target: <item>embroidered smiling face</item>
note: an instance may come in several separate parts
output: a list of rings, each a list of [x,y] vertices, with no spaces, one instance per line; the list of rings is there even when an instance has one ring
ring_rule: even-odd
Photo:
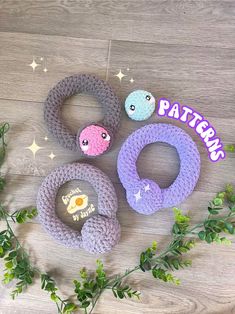
[[[79,139],[79,143],[80,147],[84,154],[88,155],[89,156],[97,156],[102,154],[109,148],[111,140],[111,138],[108,132],[105,128],[98,125],[89,125],[89,126],[83,129],[80,134]]]
[[[146,91],[142,90],[136,90],[128,95],[125,102],[125,109],[129,117],[134,120],[141,121],[148,119],[151,116],[155,109],[155,99],[152,94]]]

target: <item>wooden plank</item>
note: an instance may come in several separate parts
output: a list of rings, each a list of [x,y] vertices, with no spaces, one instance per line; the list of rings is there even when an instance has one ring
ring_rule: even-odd
[[[102,0],[96,1],[77,1],[39,0],[37,1],[22,1],[18,2],[6,1],[2,2],[0,8],[0,30],[7,32],[19,32],[32,33],[100,39],[109,39],[148,42],[156,42],[186,45],[222,47],[235,47],[234,30],[235,32],[234,5],[234,0],[206,0],[171,1],[155,0],[146,1],[144,0],[125,0],[119,1],[115,0],[109,1]]]
[[[96,40],[80,39],[57,36],[49,36],[9,33],[0,33],[1,50],[0,59],[0,65],[1,69],[0,78],[0,92],[1,98],[22,100],[29,101],[44,101],[49,91],[58,81],[66,76],[79,73],[91,73],[96,74],[104,79],[106,75],[107,61],[109,42],[104,40]],[[38,65],[34,71],[29,65],[33,62],[33,58]],[[47,68],[47,72],[43,71]]]
[[[178,102],[183,105],[188,105],[206,117],[235,117],[234,96],[233,82],[235,81],[235,51],[232,49],[228,49],[196,47],[186,47],[183,45],[173,45],[149,44],[113,41],[111,45],[109,68],[109,82],[117,89],[123,100],[132,91],[136,89],[144,89],[151,92],[157,99],[166,98],[173,102]],[[120,82],[116,75],[120,68],[126,76]],[[135,79],[133,83],[130,82],[131,78]]]

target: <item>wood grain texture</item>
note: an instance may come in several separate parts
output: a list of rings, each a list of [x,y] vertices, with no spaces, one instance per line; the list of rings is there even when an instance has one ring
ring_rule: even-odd
[[[108,1],[61,1],[43,0],[8,1],[1,0],[0,6],[0,99],[1,121],[10,121],[11,127],[8,136],[8,147],[7,160],[3,168],[8,183],[2,199],[12,211],[35,204],[38,189],[44,177],[56,166],[77,160],[77,154],[64,149],[48,134],[43,119],[43,103],[50,88],[59,80],[74,73],[91,72],[107,80],[115,89],[122,102],[130,91],[138,88],[150,90],[157,98],[164,97],[192,107],[204,115],[215,128],[223,143],[234,143],[235,123],[234,91],[235,75],[235,8],[233,0],[183,1],[162,0]],[[116,170],[116,158],[121,145],[127,136],[139,127],[151,122],[168,122],[183,128],[197,144],[202,160],[200,179],[192,195],[180,205],[184,212],[189,212],[193,222],[200,222],[206,214],[207,201],[228,182],[234,183],[235,156],[229,153],[223,162],[213,163],[209,161],[205,147],[193,130],[177,121],[158,117],[154,114],[147,122],[132,122],[123,111],[121,126],[112,150],[108,154],[92,160],[81,159],[100,168],[112,179],[117,193],[119,205],[118,218],[122,227],[121,241],[110,254],[95,257],[81,250],[67,249],[53,241],[44,231],[37,220],[17,227],[16,232],[38,266],[54,275],[65,298],[73,293],[71,282],[77,275],[80,268],[84,266],[92,270],[98,257],[102,258],[110,274],[118,273],[138,263],[138,254],[156,239],[160,247],[164,247],[169,239],[173,219],[172,208],[162,210],[152,216],[141,216],[131,210],[125,199],[125,192],[119,181]],[[231,314],[235,313],[235,285],[233,277],[235,269],[235,240],[230,247],[201,244],[192,251],[193,268],[180,271],[178,275],[182,280],[182,285],[177,287],[157,282],[148,275],[140,273],[134,274],[130,282],[143,293],[140,301],[116,301],[109,292],[104,294],[97,306],[94,314]],[[168,186],[177,176],[179,165],[177,153],[172,147],[158,143],[145,148],[138,160],[139,176],[156,180],[162,188]],[[55,314],[56,310],[48,295],[40,290],[39,283],[14,302],[9,297],[10,287],[0,286],[0,314]],[[67,101],[62,110],[62,116],[65,122],[74,132],[84,123],[102,119],[102,108],[91,96],[77,95]],[[90,184],[80,181],[61,188],[57,199],[58,205],[57,212],[61,219],[75,229],[80,229],[81,225],[73,221],[60,202],[61,196],[70,188],[78,186],[85,191],[97,207],[97,198]],[[34,158],[32,152],[26,148],[32,144],[33,138],[41,148]],[[115,75],[121,68],[125,76],[121,83]],[[34,58],[39,65],[34,71],[28,66]],[[49,156],[52,151],[56,155],[52,161]]]
[[[179,45],[134,43],[126,42],[112,41],[111,45],[109,65],[109,80],[121,93],[123,99],[131,90],[141,88],[149,91],[158,99],[164,97],[168,99],[172,102],[178,102],[183,105],[187,105],[192,107],[206,117],[211,116],[223,118],[230,117],[235,115],[235,108],[233,102],[235,74],[235,49],[210,48]],[[118,69],[122,69],[123,73],[127,76],[122,79],[122,84],[120,84],[114,75],[118,72]],[[129,82],[131,78],[135,79],[133,83]],[[129,71],[125,70],[129,67]]]
[[[0,3],[0,27],[3,31],[10,32],[18,32],[35,33],[99,39],[109,39],[160,43],[167,43],[202,46],[223,47],[235,47],[235,40],[234,36],[235,26],[235,20],[234,16],[235,4],[233,0],[142,0],[135,1],[133,0],[97,0],[93,1],[81,0],[72,1],[66,0],[39,0],[33,1],[29,0],[19,1],[2,0]]]
[[[1,98],[22,100],[29,101],[44,101],[50,88],[60,80],[65,77],[77,73],[84,73],[82,72],[97,74],[104,79],[106,75],[107,60],[109,41],[81,39],[65,37],[7,33],[0,33],[1,52],[0,59],[1,74],[0,75],[1,82],[0,87],[0,92]],[[29,65],[33,61],[33,57],[39,65],[34,72]],[[47,72],[43,71],[46,66]],[[42,62],[40,58],[44,59]]]

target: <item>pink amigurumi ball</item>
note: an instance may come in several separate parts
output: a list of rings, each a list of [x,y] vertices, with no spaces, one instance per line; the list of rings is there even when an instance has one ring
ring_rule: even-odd
[[[96,156],[101,154],[107,150],[109,148],[110,144],[111,138],[106,129],[98,125],[89,125],[82,130],[79,137],[79,144],[81,149],[85,155],[92,156]]]

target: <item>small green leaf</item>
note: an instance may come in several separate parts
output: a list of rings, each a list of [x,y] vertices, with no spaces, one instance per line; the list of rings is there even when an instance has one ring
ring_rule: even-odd
[[[232,224],[228,222],[225,223],[225,227],[231,235],[232,234],[234,233],[234,228]]]
[[[117,294],[120,299],[123,299],[124,298],[124,294],[121,290],[117,290]]]
[[[227,184],[226,187],[225,191],[227,191],[225,192],[229,194],[233,193],[233,186],[231,184]]]
[[[84,267],[80,272],[80,277],[85,280],[85,278],[86,280],[88,276],[87,275],[86,269]]]
[[[158,242],[154,241],[152,243],[152,250],[155,251],[156,251],[157,247],[157,243]]]
[[[224,192],[221,192],[217,193],[217,198],[219,198],[223,200],[225,197],[226,193]]]
[[[224,146],[224,150],[228,152],[234,152],[235,150],[235,146],[232,144],[227,144]]]
[[[208,244],[209,242],[209,244],[213,241],[210,233],[206,234],[206,235],[205,239]]]
[[[223,204],[223,200],[222,199],[217,197],[217,198],[214,199],[213,202],[215,206],[221,206]]]
[[[5,263],[5,267],[8,269],[12,269],[13,268],[13,264],[12,261],[8,261],[10,262]]]
[[[209,209],[209,213],[212,215],[216,215],[219,214],[219,211],[215,209]]]
[[[77,305],[73,303],[67,303],[64,308],[64,313],[67,313],[65,314],[70,313],[74,311],[77,310]]]
[[[179,261],[176,259],[175,258],[172,262],[173,265],[176,270],[180,269],[179,268]]]
[[[56,293],[53,292],[53,294],[52,292],[50,296],[52,301],[57,302],[58,301],[58,297],[57,297]]]
[[[178,234],[180,232],[180,228],[179,228],[177,223],[176,222],[173,226],[172,230],[173,234]]]
[[[230,202],[235,203],[235,194],[234,194],[230,196],[229,199]]]
[[[90,303],[90,301],[85,301],[83,302],[82,303],[80,307],[82,308],[86,308],[89,307]]]
[[[198,237],[202,240],[205,240],[206,236],[206,235],[205,231],[201,231],[198,233]]]
[[[227,245],[231,245],[232,242],[228,239],[225,237],[221,237],[223,238],[220,238],[222,244]]]

